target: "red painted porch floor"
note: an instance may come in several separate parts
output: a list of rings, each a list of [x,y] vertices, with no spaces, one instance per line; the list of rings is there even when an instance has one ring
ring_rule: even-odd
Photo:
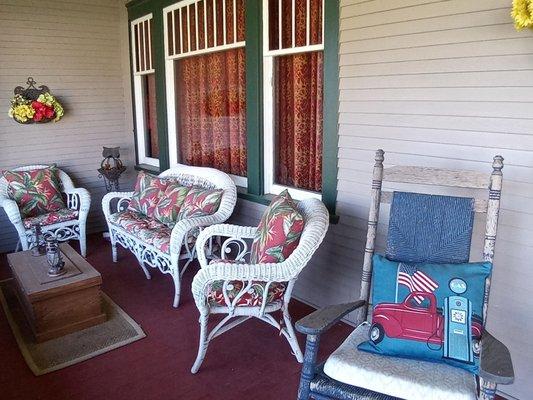
[[[65,399],[158,400],[236,399],[275,400],[295,399],[301,366],[292,355],[288,344],[273,328],[258,320],[250,320],[223,335],[212,342],[200,371],[194,376],[189,371],[196,356],[198,336],[198,313],[189,289],[198,265],[193,264],[183,277],[181,305],[178,309],[172,309],[173,286],[170,278],[154,271],[151,280],[146,280],[134,257],[126,250],[119,250],[119,263],[112,264],[110,245],[98,235],[91,235],[88,244],[88,261],[102,274],[104,291],[143,327],[147,337],[136,342],[67,368],[38,377],[34,376],[26,365],[19,351],[4,314],[0,310],[0,399],[61,400]],[[351,330],[348,325],[340,323],[322,338],[320,354],[322,358],[338,346]],[[294,300],[289,307],[295,321],[312,311],[311,307]],[[5,256],[0,255],[0,280],[10,276]],[[303,348],[304,336],[299,336]]]
[[[151,280],[146,280],[134,257],[124,249],[119,250],[119,263],[112,264],[110,244],[98,235],[91,235],[88,244],[88,261],[102,274],[104,291],[136,321],[141,325],[147,337],[138,341],[70,367],[38,377],[34,376],[23,360],[4,314],[0,310],[0,399],[77,399],[147,400],[200,399],[295,399],[301,366],[291,353],[288,343],[272,327],[258,320],[250,320],[217,338],[212,342],[200,371],[194,376],[189,371],[195,359],[199,334],[198,313],[190,291],[191,281],[198,267],[193,263],[183,278],[181,303],[178,309],[172,309],[173,287],[171,278],[154,270]],[[341,322],[325,337],[321,346],[321,353],[325,355],[332,351],[352,329]],[[295,321],[311,312],[313,308],[292,300],[290,308]],[[0,255],[0,280],[10,276],[5,256]],[[300,335],[300,342],[303,347],[304,337]]]

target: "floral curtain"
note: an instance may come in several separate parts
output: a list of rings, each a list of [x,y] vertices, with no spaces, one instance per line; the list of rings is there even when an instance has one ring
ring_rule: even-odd
[[[158,134],[156,109],[155,74],[153,73],[145,75],[145,121],[147,132],[147,152],[146,156],[155,158],[159,158]]]
[[[276,181],[281,184],[314,191],[321,191],[322,177],[323,98],[323,51],[315,51],[275,57],[275,103],[276,155]],[[322,17],[322,0],[311,0],[310,5],[310,44],[320,43],[322,39]],[[295,46],[306,45],[306,1],[297,0],[295,4]],[[291,1],[282,1],[282,48],[289,47],[292,41]],[[279,38],[276,29],[272,24],[270,38],[274,42]],[[274,8],[277,1],[269,2]]]
[[[214,167],[225,172],[246,177],[246,124],[245,113],[246,109],[245,86],[245,52],[244,47],[176,60],[176,90],[177,120],[180,160],[189,165]]]
[[[323,99],[323,52],[311,52],[279,57],[276,60],[276,112],[277,152],[276,157],[277,165],[276,178],[278,183],[289,186],[315,191],[321,191],[322,175]]]

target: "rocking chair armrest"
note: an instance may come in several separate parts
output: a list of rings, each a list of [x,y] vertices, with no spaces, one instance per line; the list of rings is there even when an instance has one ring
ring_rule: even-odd
[[[0,205],[4,210],[10,221],[13,225],[17,225],[22,224],[22,217],[18,206],[15,200],[10,199],[6,197],[0,197]]]
[[[106,194],[102,199],[102,209],[104,213],[106,219],[106,221],[111,213],[110,205],[112,200],[115,199],[128,199],[132,197],[134,192],[130,191],[131,192],[111,192]]]
[[[481,342],[481,349],[479,375],[484,380],[498,384],[511,384],[514,380],[514,371],[510,353],[507,347],[502,343],[492,336],[489,332],[485,330]]]
[[[84,188],[71,188],[63,191],[67,196],[68,204],[66,205],[70,208],[74,208],[77,209],[81,212],[87,213],[90,209],[91,199],[90,194],[88,190]],[[76,196],[78,201],[72,202],[71,197]]]
[[[346,315],[351,312],[366,305],[366,301],[362,300],[359,300],[354,302],[334,305],[326,306],[315,311],[296,322],[295,327],[301,333],[308,335],[319,335],[325,332],[342,319]]]
[[[203,230],[198,237],[196,244],[196,250],[201,268],[207,267],[208,263],[205,251],[205,246],[209,239],[215,236],[219,236],[228,237],[236,239],[253,239],[258,228],[254,227],[250,227],[228,224],[216,224],[208,227]]]

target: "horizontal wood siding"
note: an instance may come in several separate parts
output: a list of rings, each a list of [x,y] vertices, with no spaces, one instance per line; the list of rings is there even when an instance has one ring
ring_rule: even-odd
[[[515,385],[499,387],[502,391],[519,398],[529,398],[533,392],[533,349],[529,342],[533,329],[531,285],[533,273],[530,260],[533,249],[533,92],[533,31],[516,32],[509,15],[511,2],[507,0],[463,1],[400,0],[376,1],[341,0],[340,42],[340,99],[338,209],[342,223],[332,229],[329,261],[305,283],[306,290],[335,290],[338,284],[339,301],[348,298],[346,290],[355,298],[359,294],[354,282],[359,279],[366,226],[373,155],[376,148],[384,148],[386,165],[409,164],[449,168],[464,168],[489,173],[493,155],[500,154],[505,158],[503,194],[488,322],[488,329],[511,349],[517,377]],[[378,244],[383,248],[388,212],[384,209]],[[472,251],[472,259],[480,259],[481,244],[477,242]]]
[[[121,182],[124,189],[130,189],[133,175],[134,149],[131,121],[131,110],[126,12],[123,1],[94,0],[89,2],[84,0],[36,1],[0,0],[0,170],[23,165],[55,163],[69,174],[77,186],[85,187],[91,192],[92,206],[88,221],[88,231],[104,231],[104,221],[101,209],[101,198],[106,190],[96,171],[100,164],[103,145],[121,146],[121,156],[130,170]],[[64,105],[66,115],[59,123],[20,125],[6,115],[15,86],[24,86],[29,75],[40,84],[48,86]],[[0,209],[0,252],[13,250],[17,240],[16,232]]]

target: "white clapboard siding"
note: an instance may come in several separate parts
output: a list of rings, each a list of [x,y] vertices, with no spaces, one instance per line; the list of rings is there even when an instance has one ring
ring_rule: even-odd
[[[533,383],[527,377],[533,375],[533,349],[528,342],[533,330],[531,286],[533,271],[529,264],[533,248],[533,91],[533,31],[516,32],[509,16],[511,2],[504,0],[467,1],[393,0],[341,0],[339,151],[338,197],[337,210],[342,222],[333,229],[336,241],[345,240],[359,249],[356,253],[345,252],[338,246],[328,245],[335,257],[325,266],[327,273],[321,274],[320,266],[313,270],[318,276],[303,273],[296,292],[300,297],[311,292],[312,300],[321,304],[333,302],[332,287],[350,287],[345,283],[360,278],[373,155],[376,148],[385,149],[385,163],[389,165],[416,165],[456,169],[465,168],[489,173],[492,155],[501,154],[505,158],[503,194],[488,325],[493,334],[508,345],[512,354],[517,377],[515,385],[499,387],[502,391],[518,398],[528,398],[533,391]],[[383,248],[388,212],[383,208],[383,224],[379,225],[378,247]],[[315,293],[321,291],[322,284],[327,286],[323,300]],[[350,296],[338,289],[339,301]],[[337,262],[355,255],[353,263]],[[471,257],[475,257],[480,245],[474,244]],[[358,289],[354,287],[351,297],[358,297]],[[401,188],[388,184],[387,189]]]
[[[69,174],[77,186],[85,187],[91,192],[92,206],[88,221],[88,230],[92,232],[103,231],[105,227],[100,201],[105,192],[103,182],[96,171],[100,164],[103,145],[121,146],[121,157],[130,169],[122,181],[123,189],[130,189],[133,174],[134,150],[131,122],[131,100],[129,96],[129,72],[127,21],[124,1],[94,0],[90,2],[83,0],[37,1],[0,0],[0,100],[0,169],[8,169],[16,166],[40,163],[55,163]],[[35,125],[19,125],[6,115],[15,86],[24,86],[28,76],[32,76],[39,85],[46,85],[65,107],[65,116],[60,122]],[[13,250],[17,237],[4,212],[0,209],[0,252]],[[38,8],[39,16],[33,13]]]

